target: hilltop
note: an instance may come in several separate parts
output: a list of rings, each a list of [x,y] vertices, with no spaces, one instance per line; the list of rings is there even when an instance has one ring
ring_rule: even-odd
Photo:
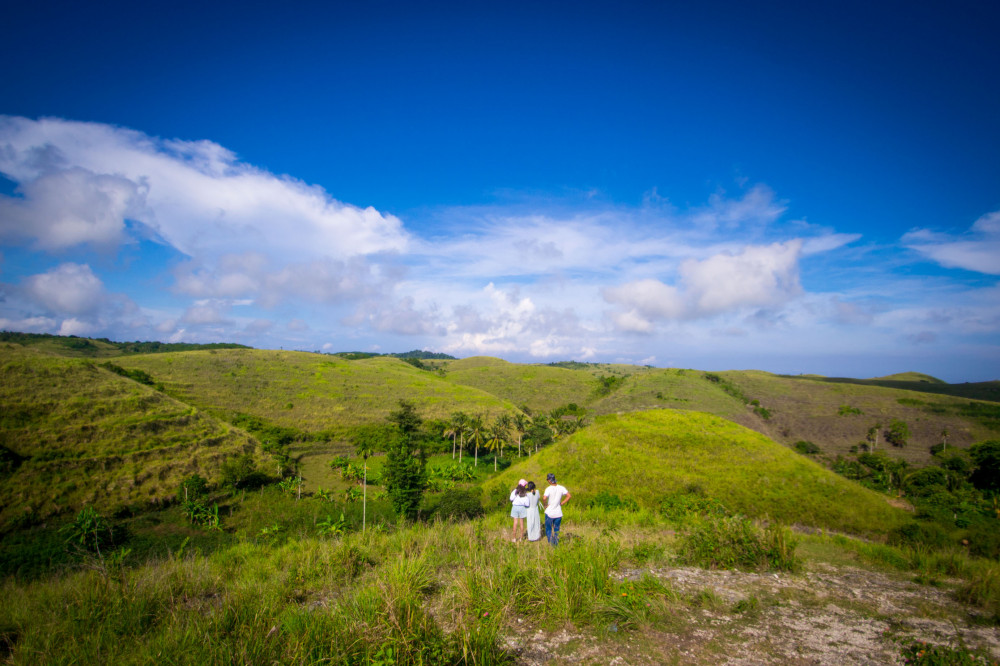
[[[543,487],[546,473],[558,469],[560,480],[571,486],[576,501],[586,504],[602,493],[619,495],[647,509],[658,509],[664,501],[678,502],[680,496],[688,496],[691,502],[710,500],[734,512],[781,522],[860,533],[886,533],[906,521],[906,513],[889,505],[884,496],[861,487],[753,431],[712,415],[695,412],[659,410],[598,417],[592,425],[519,463],[484,485],[484,495],[490,505],[502,506],[519,478],[533,479]]]

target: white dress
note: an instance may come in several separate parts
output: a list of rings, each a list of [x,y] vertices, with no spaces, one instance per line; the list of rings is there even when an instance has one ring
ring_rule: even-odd
[[[528,494],[529,504],[527,514],[527,539],[530,541],[538,541],[541,537],[541,528],[538,508],[539,500],[539,492],[536,490]]]

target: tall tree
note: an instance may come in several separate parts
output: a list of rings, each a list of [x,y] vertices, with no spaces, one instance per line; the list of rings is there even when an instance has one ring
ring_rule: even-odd
[[[398,515],[411,518],[415,516],[427,485],[426,460],[423,448],[418,446],[417,432],[422,421],[413,404],[401,399],[399,403],[400,408],[390,414],[389,419],[396,427],[399,434],[395,441],[388,446],[384,474],[386,489],[394,509]]]
[[[521,448],[524,435],[527,431],[529,424],[529,419],[523,412],[519,412],[514,415],[513,423],[515,431],[517,434],[518,452],[518,456],[521,457]]]
[[[497,471],[497,460],[496,453],[499,452],[502,458],[503,447],[509,438],[509,431],[503,417],[507,415],[500,415],[490,426],[488,431],[486,443],[488,447],[494,454],[494,463],[495,471]]]
[[[487,432],[487,428],[483,415],[479,414],[470,418],[467,428],[468,428],[469,439],[475,448],[475,466],[478,466],[478,449],[485,439]]]
[[[459,411],[452,414],[452,422],[458,433],[459,437],[459,461],[461,464],[464,447],[464,438],[468,431],[469,416],[463,412]]]
[[[367,476],[367,459],[377,450],[385,447],[398,437],[397,433],[387,426],[380,425],[358,428],[353,435],[353,440],[355,444],[356,453],[363,458],[363,534],[366,529],[366,498]]]

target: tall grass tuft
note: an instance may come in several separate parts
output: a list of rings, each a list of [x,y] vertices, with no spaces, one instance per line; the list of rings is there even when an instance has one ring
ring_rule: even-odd
[[[797,542],[783,525],[771,524],[763,527],[742,516],[726,517],[709,517],[702,518],[681,540],[679,557],[682,562],[707,568],[740,568],[756,570],[770,570],[793,571],[800,565],[795,555]]]

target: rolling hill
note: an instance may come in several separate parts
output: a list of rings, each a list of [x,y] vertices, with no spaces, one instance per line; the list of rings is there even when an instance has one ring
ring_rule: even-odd
[[[647,508],[656,508],[668,496],[693,495],[717,500],[733,512],[785,522],[857,533],[885,532],[905,522],[907,513],[888,504],[885,497],[863,488],[755,432],[718,417],[703,413],[673,410],[658,410],[598,417],[591,426],[517,464],[484,485],[484,497],[491,506],[502,506],[519,478],[533,479],[543,489],[546,474],[551,471],[572,493],[574,502],[584,504],[601,492],[613,493]]]
[[[162,501],[173,496],[182,477],[197,473],[214,480],[226,456],[255,451],[257,444],[242,431],[235,430],[197,409],[169,397],[151,387],[122,376],[89,360],[53,357],[15,345],[0,345],[0,444],[8,461],[0,488],[0,524],[30,524],[89,503],[102,510]]]

